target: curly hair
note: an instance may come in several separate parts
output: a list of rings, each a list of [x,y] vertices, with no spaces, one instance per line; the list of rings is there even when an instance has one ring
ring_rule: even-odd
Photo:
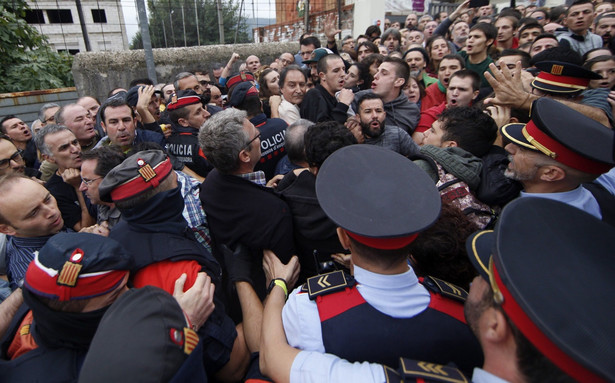
[[[427,276],[433,276],[455,284],[467,290],[471,281],[477,274],[467,255],[465,244],[466,239],[474,232],[478,230],[477,226],[466,217],[457,207],[442,201],[441,215],[434,225],[422,232],[410,246],[410,252],[413,262],[413,268],[418,275]]]

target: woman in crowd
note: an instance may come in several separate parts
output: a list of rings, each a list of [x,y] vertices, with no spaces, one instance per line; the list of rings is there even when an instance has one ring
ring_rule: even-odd
[[[427,40],[426,45],[426,49],[429,55],[430,60],[428,65],[427,70],[430,75],[434,75],[437,74],[437,69],[443,57],[451,52],[447,42],[445,38],[441,36],[433,36]]]

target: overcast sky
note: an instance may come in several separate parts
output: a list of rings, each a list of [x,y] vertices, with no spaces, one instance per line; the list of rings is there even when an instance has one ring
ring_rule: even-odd
[[[254,17],[265,18],[275,18],[275,0],[244,0],[244,9],[243,13],[245,17],[250,19]],[[130,42],[135,34],[138,30],[138,25],[136,4],[135,0],[121,0],[126,26],[128,38]]]

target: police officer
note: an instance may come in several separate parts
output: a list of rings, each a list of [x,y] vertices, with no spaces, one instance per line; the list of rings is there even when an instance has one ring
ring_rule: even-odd
[[[351,361],[366,361],[395,365],[399,356],[445,364],[452,362],[467,372],[483,362],[480,348],[463,317],[462,304],[465,294],[461,289],[440,280],[430,278],[420,281],[408,264],[409,246],[421,231],[434,223],[440,213],[440,198],[434,184],[423,171],[406,158],[389,150],[367,145],[352,145],[335,151],[319,169],[316,185],[318,200],[326,214],[339,226],[337,230],[341,244],[351,252],[354,269],[354,279],[340,271],[311,278],[305,287],[296,290],[291,294],[283,312],[284,329],[290,345],[305,350],[331,353]]]
[[[579,113],[556,101],[546,98],[541,98],[533,103],[531,119],[528,124],[513,123],[501,127],[502,136],[509,141],[505,148],[509,152],[511,160],[505,173],[507,177],[520,181],[523,185],[522,197],[532,196],[553,199],[572,205],[608,222],[615,224],[615,198],[605,182],[591,182],[602,174],[608,172],[615,164],[613,153],[614,132],[594,120]]]
[[[198,133],[201,126],[210,116],[201,97],[192,90],[181,90],[171,96],[170,100],[167,104],[167,109],[172,125],[172,132],[171,136],[167,138],[167,143],[166,147],[168,151],[187,167],[201,177],[205,177],[214,168],[206,159],[198,144]]]

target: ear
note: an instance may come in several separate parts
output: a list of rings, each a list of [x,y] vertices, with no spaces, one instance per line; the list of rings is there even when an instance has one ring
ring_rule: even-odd
[[[487,40],[487,47],[491,47],[495,41],[495,39],[491,39]]]
[[[475,101],[478,96],[480,92],[481,91],[477,90],[473,92],[473,96],[472,101]]]
[[[553,165],[543,166],[540,170],[540,179],[544,181],[550,182],[554,182],[562,180],[566,177],[566,171],[561,168],[557,166]]]
[[[0,224],[0,233],[2,233],[8,235],[14,235],[17,233],[15,229],[11,226],[6,224]]]
[[[107,133],[107,130],[104,122],[102,120],[101,123],[100,122],[102,128],[105,133]]]
[[[450,141],[446,141],[442,142],[442,148],[453,147],[457,147],[458,145],[456,141],[448,140]]]
[[[402,78],[396,78],[393,85],[395,87],[399,87],[401,88],[404,84],[406,80]]]
[[[245,149],[244,149],[240,151],[239,155],[239,159],[240,161],[245,163],[249,163],[251,159],[250,156],[249,152]]]
[[[337,232],[338,238],[341,244],[344,249],[349,250],[350,248],[350,241],[348,236],[346,232],[340,227],[339,226],[336,230]]]
[[[512,333],[504,314],[499,310],[491,306],[490,308],[486,309],[481,319],[484,320],[484,329],[481,334],[481,338],[492,343],[499,343],[506,342],[509,337]]]
[[[320,79],[322,80],[320,81],[324,80],[326,74],[324,72],[320,72],[318,74]]]
[[[51,163],[55,163],[55,159],[51,156],[46,154],[42,154],[43,159]]]
[[[179,118],[178,120],[178,124],[184,127],[189,127],[189,123],[186,119],[182,118]]]

